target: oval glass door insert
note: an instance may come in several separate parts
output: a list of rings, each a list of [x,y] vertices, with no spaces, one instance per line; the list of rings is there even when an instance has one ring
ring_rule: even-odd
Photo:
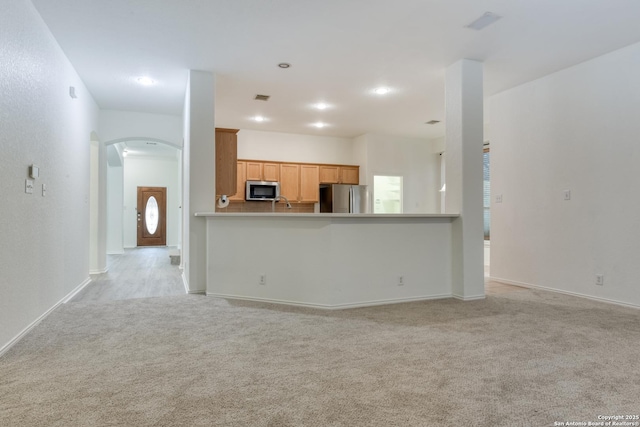
[[[153,234],[156,232],[158,226],[159,214],[158,204],[156,199],[154,196],[150,196],[146,204],[145,211],[145,222],[148,233]]]

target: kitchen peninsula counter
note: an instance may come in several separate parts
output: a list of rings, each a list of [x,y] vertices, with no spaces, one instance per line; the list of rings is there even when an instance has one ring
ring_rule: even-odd
[[[251,218],[262,217],[283,217],[287,218],[292,217],[323,218],[347,218],[351,219],[366,218],[384,219],[391,218],[403,219],[416,218],[458,218],[459,214],[424,214],[420,213],[410,214],[391,214],[353,213],[293,213],[271,212],[252,213],[246,212],[232,212],[228,213],[212,212],[195,213],[195,217],[247,217]]]
[[[460,216],[456,214],[394,214],[276,213],[222,213],[204,212],[194,214],[206,221],[207,267],[206,271],[207,295],[228,298],[255,300],[332,309],[452,297],[452,223]]]

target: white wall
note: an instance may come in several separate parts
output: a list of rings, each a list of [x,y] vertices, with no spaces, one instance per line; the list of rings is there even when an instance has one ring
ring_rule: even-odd
[[[180,207],[180,194],[179,167],[177,158],[150,158],[129,156],[124,159],[124,174],[123,185],[124,191],[123,220],[124,248],[137,247],[137,187],[167,187],[167,246],[175,246],[179,245]]]
[[[448,297],[452,297],[451,274],[451,218],[333,218],[325,216],[252,218],[219,215],[207,218],[208,262],[207,293],[212,295],[265,300],[323,307],[342,307]],[[259,285],[260,275],[266,275],[266,285]],[[403,276],[403,286],[398,285],[398,276]]]
[[[124,197],[123,193],[124,189],[124,171],[122,166],[108,166],[107,171],[107,243],[106,250],[108,254],[119,254],[123,253],[124,244],[123,237],[123,217]]]
[[[353,141],[353,148],[354,164],[359,165],[359,182],[365,184],[368,179],[368,171],[369,171],[367,163],[367,135],[362,135],[357,137]]]
[[[90,177],[89,181],[90,189],[89,207],[90,215],[90,229],[89,233],[90,245],[90,260],[89,262],[90,274],[98,274],[105,273],[107,269],[106,249],[107,231],[106,211],[107,207],[107,175],[107,151],[105,146],[99,139],[95,132],[92,132],[90,144]]]
[[[367,134],[357,140],[356,145],[356,151],[361,163],[363,155],[366,159],[366,172],[363,180],[361,175],[361,184],[373,185],[373,175],[394,175],[403,176],[403,213],[440,213],[440,196],[439,191],[440,173],[440,157],[434,150],[431,143],[427,140],[372,134]]]
[[[111,110],[101,110],[99,118],[99,133],[101,140],[107,143],[120,140],[142,138],[142,139],[159,140],[167,142],[176,147],[181,147],[183,139],[182,120],[181,116],[162,115],[127,111]]]
[[[638,188],[640,184],[640,119],[640,44],[636,44],[493,96],[491,100],[491,147],[492,157],[491,186],[493,194],[491,236],[491,277],[636,305],[640,305],[640,262],[640,232]],[[604,286],[595,285],[595,274],[604,274]],[[571,190],[571,201],[563,200],[563,190]],[[497,194],[503,194],[503,203],[495,204]]]
[[[215,124],[212,119],[215,115],[215,76],[211,73],[190,69],[185,98],[184,119],[184,146],[182,158],[183,194],[182,218],[183,224],[182,265],[184,269],[183,277],[189,293],[203,293],[206,289],[206,262],[207,256],[206,235],[206,224],[203,219],[194,217],[195,212],[213,212],[215,208]]]
[[[355,164],[353,153],[352,139],[309,135],[294,134],[248,130],[239,130],[238,135],[238,158],[243,159],[318,163],[349,164]]]
[[[4,3],[0,19],[0,65],[0,143],[0,199],[0,234],[2,241],[0,248],[0,351],[73,290],[89,279],[89,156],[91,132],[97,129],[98,107],[29,0],[15,0]],[[40,177],[35,180],[34,194],[25,194],[25,180],[28,176],[28,168],[31,163],[40,166]],[[75,86],[77,100],[69,97],[69,86]],[[47,185],[47,195],[42,197],[42,183]]]

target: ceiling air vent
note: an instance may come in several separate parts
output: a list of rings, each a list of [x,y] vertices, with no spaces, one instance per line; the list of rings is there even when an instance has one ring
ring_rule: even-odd
[[[479,31],[501,19],[501,16],[491,12],[485,12],[483,15],[471,23],[465,26],[467,28],[477,30]]]
[[[258,94],[255,96],[255,100],[268,101],[268,99],[271,97],[268,95],[264,95]]]
[[[433,125],[441,122],[438,120],[431,120],[427,122],[426,123],[426,124]]]

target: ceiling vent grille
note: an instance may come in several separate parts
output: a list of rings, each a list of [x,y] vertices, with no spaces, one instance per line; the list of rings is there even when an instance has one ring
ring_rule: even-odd
[[[433,125],[441,122],[438,120],[431,120],[427,122],[426,123],[426,124]]]
[[[255,96],[255,100],[268,101],[270,97],[271,96],[267,95],[258,94]]]

